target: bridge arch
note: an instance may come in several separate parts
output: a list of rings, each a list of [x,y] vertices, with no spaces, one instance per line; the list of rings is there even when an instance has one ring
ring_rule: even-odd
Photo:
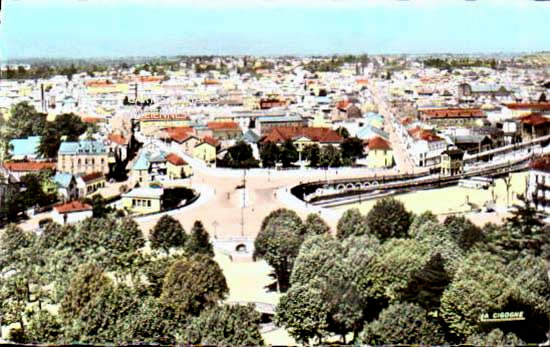
[[[336,187],[337,190],[340,191],[344,191],[346,190],[346,186],[345,185],[341,183],[342,184],[338,184]]]
[[[352,183],[348,183],[346,187],[348,190],[353,190],[355,187],[356,186]]]
[[[245,244],[244,243],[240,243],[236,245],[235,250],[237,252],[241,253],[245,253],[247,252],[247,248]]]

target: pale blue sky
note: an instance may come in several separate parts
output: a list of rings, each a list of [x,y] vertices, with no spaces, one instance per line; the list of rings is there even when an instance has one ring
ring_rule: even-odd
[[[135,0],[4,0],[0,44],[2,58],[39,57],[83,57],[204,54],[298,55],[360,53],[444,53],[512,52],[550,50],[550,2],[536,2],[532,0],[479,0],[472,2],[461,0],[411,0],[407,2],[395,0],[197,0],[151,0],[147,1]]]

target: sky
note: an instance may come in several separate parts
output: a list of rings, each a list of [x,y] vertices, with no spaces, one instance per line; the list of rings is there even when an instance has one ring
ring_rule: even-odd
[[[391,54],[524,52],[550,50],[550,2],[527,0],[408,0],[146,0],[3,0],[0,29],[0,60],[36,57],[66,57],[70,58],[214,54],[212,55],[294,55],[371,54]]]

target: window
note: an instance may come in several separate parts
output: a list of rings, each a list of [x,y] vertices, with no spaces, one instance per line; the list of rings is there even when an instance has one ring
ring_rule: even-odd
[[[151,207],[151,200],[147,200],[147,206],[150,207]]]

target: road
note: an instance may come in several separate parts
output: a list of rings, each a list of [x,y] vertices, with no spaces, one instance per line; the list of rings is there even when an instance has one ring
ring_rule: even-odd
[[[401,136],[396,132],[395,125],[398,120],[396,118],[390,107],[379,89],[373,81],[369,80],[368,87],[378,107],[378,113],[384,117],[385,130],[389,133],[390,140],[396,165],[400,173],[416,173],[422,171],[415,166],[406,149],[406,146]]]

